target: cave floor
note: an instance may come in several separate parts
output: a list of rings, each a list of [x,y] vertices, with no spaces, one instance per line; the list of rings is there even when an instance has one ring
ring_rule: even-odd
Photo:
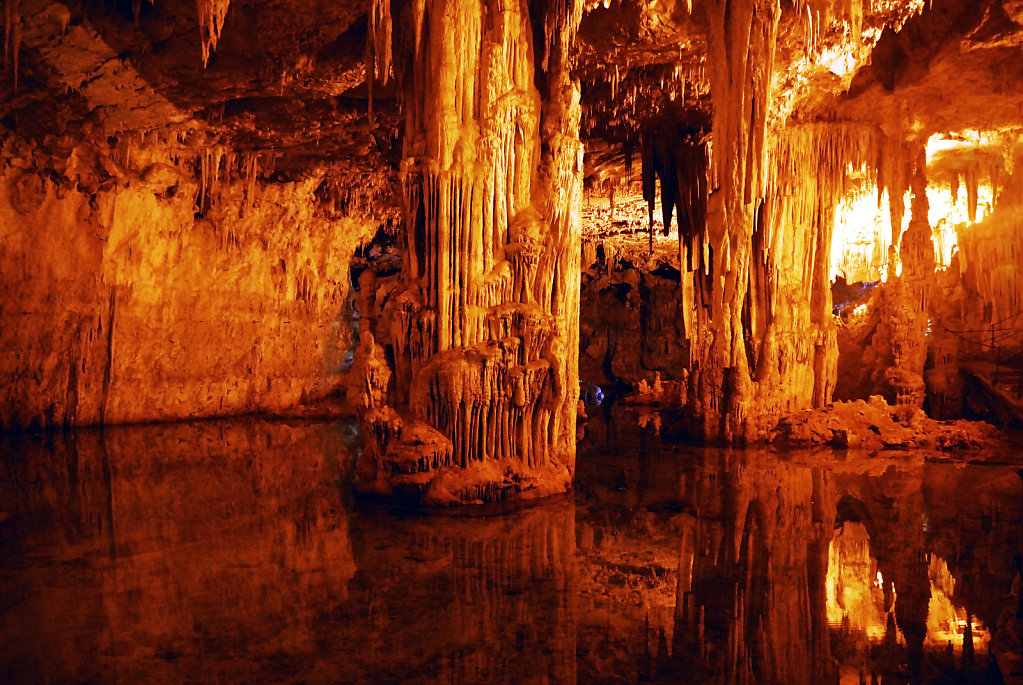
[[[575,493],[497,513],[466,509],[423,513],[354,498],[351,485],[358,439],[350,423],[246,419],[118,428],[38,437],[0,435],[0,676],[6,682],[367,682],[858,682],[875,674],[890,682],[1022,682],[1023,658],[1017,565],[1023,555],[1023,483],[1015,465],[970,464],[917,453],[874,456],[671,445],[625,410],[593,410],[579,449]]]

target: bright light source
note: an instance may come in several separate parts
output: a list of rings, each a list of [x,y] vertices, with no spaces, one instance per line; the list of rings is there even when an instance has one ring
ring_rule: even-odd
[[[886,281],[888,276],[888,253],[892,243],[891,219],[886,191],[879,206],[875,188],[869,188],[841,200],[837,209],[833,237],[831,279],[844,273],[848,282]],[[953,200],[951,189],[948,185],[931,185],[927,190],[929,207],[928,220],[931,227],[937,268],[947,268],[957,247],[957,228],[971,225],[964,187],[959,189],[957,201]],[[977,221],[983,220],[994,203],[991,184],[978,184]],[[903,200],[905,209],[900,235],[908,228],[911,217],[911,197],[908,192]],[[901,264],[896,265],[896,276],[901,272]]]

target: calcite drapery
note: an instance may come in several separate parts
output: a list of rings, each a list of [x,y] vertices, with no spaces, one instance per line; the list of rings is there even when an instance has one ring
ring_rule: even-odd
[[[435,503],[500,499],[514,494],[539,495],[567,490],[574,470],[578,348],[579,222],[581,147],[578,138],[579,90],[568,74],[568,52],[582,8],[574,3],[531,7],[529,3],[470,0],[420,0],[401,8],[394,21],[406,29],[394,37],[395,68],[406,101],[404,282],[384,306],[384,320],[377,324],[377,338],[393,355],[394,379],[387,407],[363,418],[372,427],[369,447],[358,471],[361,488],[383,494],[397,493]],[[546,41],[535,45],[540,26]]]
[[[666,224],[675,204],[679,215],[684,325],[691,351],[689,407],[703,436],[731,441],[758,438],[780,413],[829,401],[834,384],[837,352],[827,284],[834,208],[844,191],[847,167],[866,166],[874,149],[874,128],[822,123],[785,127],[782,121],[769,122],[775,52],[782,9],[778,2],[751,0],[743,2],[709,2],[704,8],[708,33],[710,83],[714,104],[708,190],[710,199],[700,198],[703,153],[699,145],[675,161],[677,182],[689,186],[689,195],[665,183],[673,174],[660,173]],[[653,199],[653,173],[644,169],[644,196]],[[665,156],[648,153],[654,164]]]

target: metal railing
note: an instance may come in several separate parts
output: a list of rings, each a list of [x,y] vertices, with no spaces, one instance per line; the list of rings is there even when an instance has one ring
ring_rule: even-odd
[[[1015,385],[1014,389],[1017,398],[1023,398],[1023,310],[992,323],[987,327],[979,329],[945,330],[945,331],[980,349],[976,354],[963,360],[965,363],[983,361],[995,364],[991,379],[992,386],[996,388],[1004,380]]]

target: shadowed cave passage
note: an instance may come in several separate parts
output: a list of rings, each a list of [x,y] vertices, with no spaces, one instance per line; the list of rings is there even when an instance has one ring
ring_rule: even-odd
[[[820,683],[879,677],[885,682],[1008,682],[1021,657],[1017,618],[1019,582],[1013,557],[1021,553],[1023,482],[1012,467],[955,465],[893,453],[887,458],[823,461],[820,452],[678,446],[663,442],[652,428],[638,429],[633,413],[619,409],[589,421],[575,493],[497,515],[425,514],[351,498],[353,426],[345,423],[239,420],[84,431],[43,441],[4,439],[0,464],[4,514],[0,529],[0,671],[7,682],[190,682],[206,679],[254,682],[705,682]]]

